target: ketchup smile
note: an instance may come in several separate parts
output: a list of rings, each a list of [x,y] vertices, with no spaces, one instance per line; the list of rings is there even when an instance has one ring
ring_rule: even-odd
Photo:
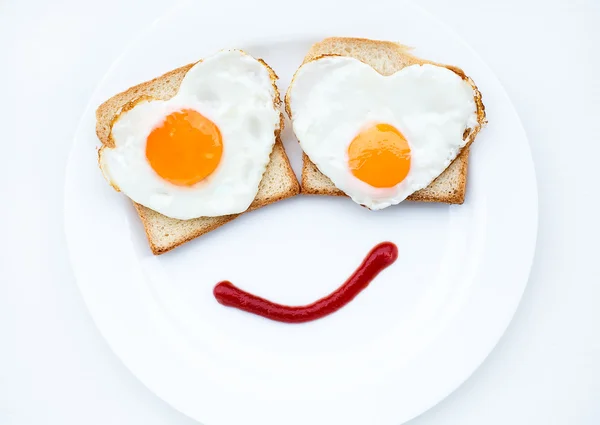
[[[383,270],[395,262],[398,256],[398,250],[395,244],[388,242],[384,242],[375,246],[367,255],[361,264],[351,276],[334,292],[310,304],[303,306],[289,306],[278,304],[241,290],[228,281],[222,281],[214,287],[213,294],[219,303],[226,306],[232,307],[276,321],[288,323],[301,323],[319,319],[335,312],[347,304],[353,299]]]

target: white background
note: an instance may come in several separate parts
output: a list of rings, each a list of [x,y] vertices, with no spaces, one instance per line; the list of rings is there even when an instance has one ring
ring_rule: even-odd
[[[96,84],[127,42],[168,8],[166,0],[47,1],[0,0],[0,424],[96,425],[100,424],[189,425],[196,423],[177,412],[144,388],[113,355],[93,324],[78,291],[67,259],[62,222],[63,185],[65,166],[76,124]],[[600,424],[600,190],[595,182],[600,165],[600,0],[507,0],[492,2],[480,0],[423,0],[419,4],[452,27],[479,53],[501,80],[514,103],[529,137],[538,179],[540,212],[538,246],[528,287],[512,325],[488,359],[463,386],[436,407],[413,421],[409,425]],[[282,15],[305,2],[282,3]]]

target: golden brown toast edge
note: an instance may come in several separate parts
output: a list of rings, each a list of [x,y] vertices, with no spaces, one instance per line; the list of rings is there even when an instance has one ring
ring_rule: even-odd
[[[113,96],[101,104],[96,111],[96,134],[102,145],[98,151],[99,156],[102,149],[114,147],[111,133],[112,127],[120,113],[129,109],[142,99],[167,100],[171,98],[176,94],[185,75],[197,62],[177,68],[151,80],[141,83]],[[165,253],[182,244],[211,231],[234,219],[241,214],[236,214],[214,217],[201,217],[190,220],[179,220],[167,217],[144,206],[132,201],[143,224],[148,241],[153,254],[157,255]],[[284,117],[280,111],[280,126],[275,131],[275,143],[266,169],[260,184],[257,196],[246,212],[260,208],[281,200],[297,195],[300,191],[300,186],[281,142],[280,134],[284,126]],[[289,181],[289,188],[285,192],[263,198],[259,197],[263,183],[269,174],[269,170],[275,156],[280,156],[284,165],[284,178]],[[173,242],[163,246],[153,236],[152,227],[158,223],[163,222],[175,225],[180,222],[188,227],[192,221],[198,224],[195,231],[190,231],[184,236]],[[278,109],[281,103],[280,95],[276,82],[278,78],[272,68],[261,59],[257,59],[268,69],[275,93],[274,100],[274,106]],[[115,190],[119,191],[118,187],[111,184]]]
[[[327,56],[345,56],[354,57],[348,51],[339,48],[338,44],[354,48],[358,46],[363,49],[385,49],[397,57],[402,57],[403,67],[397,67],[392,73],[383,73],[375,69],[384,75],[390,75],[406,66],[417,64],[429,64],[446,67],[456,73],[474,88],[477,111],[478,125],[469,132],[465,132],[464,138],[469,140],[451,164],[427,187],[411,194],[406,200],[425,202],[439,202],[451,204],[463,204],[466,193],[469,149],[479,132],[487,123],[485,108],[482,101],[481,93],[472,80],[458,67],[421,59],[409,53],[411,48],[395,42],[356,38],[330,37],[314,44],[307,53],[302,64]],[[304,152],[303,159],[301,191],[303,194],[337,196],[347,196],[344,192],[337,188],[329,178],[323,174]],[[289,93],[295,77],[294,75],[285,97],[285,109],[290,119],[293,118],[289,101]],[[439,182],[447,179],[455,181],[455,186],[450,190],[441,189]],[[325,187],[316,188],[311,186],[310,181],[321,180],[326,182]]]

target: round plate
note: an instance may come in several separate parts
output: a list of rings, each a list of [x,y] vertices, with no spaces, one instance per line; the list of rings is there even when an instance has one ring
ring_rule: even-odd
[[[237,2],[234,10],[219,2],[206,9],[202,2],[184,3],[156,22],[133,42],[100,84],[82,118],[68,165],[65,194],[65,225],[73,268],[83,297],[100,331],[121,360],[148,388],[181,412],[207,425],[358,424],[399,424],[421,413],[452,392],[478,367],[500,338],[513,315],[525,287],[534,250],[537,225],[537,198],[534,172],[526,136],[508,97],[493,74],[459,38],[419,9],[409,4],[370,0],[366,11],[362,2],[347,2],[342,9],[321,1],[299,2],[292,16],[283,16],[279,2]],[[373,213],[343,198],[299,196],[244,215],[223,227],[161,256],[152,256],[141,224],[131,203],[105,183],[96,164],[95,107],[117,92],[229,46],[239,48],[264,59],[279,73],[282,92],[312,43],[331,35],[393,40],[415,47],[418,56],[462,67],[481,89],[490,121],[471,149],[467,200],[464,205],[406,203]],[[396,242],[401,257],[349,305],[325,319],[298,325],[281,324],[219,305],[213,298],[212,287],[225,278],[245,289],[278,302],[299,305],[314,301],[339,286],[374,245],[385,240]],[[300,150],[288,126],[283,138],[295,170],[300,168]]]

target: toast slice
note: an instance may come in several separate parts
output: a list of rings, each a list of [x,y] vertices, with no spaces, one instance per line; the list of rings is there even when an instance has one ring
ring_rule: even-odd
[[[151,250],[155,255],[162,254],[180,245],[219,227],[240,215],[236,214],[214,217],[201,217],[189,220],[181,220],[168,217],[134,202],[136,210],[143,224]],[[115,146],[111,134],[112,125],[120,113],[133,105],[140,99],[148,97],[159,100],[168,100],[176,94],[183,78],[194,63],[192,63],[169,72],[152,80],[142,83],[112,97],[99,106],[96,112],[96,133],[103,146],[99,149]],[[280,133],[284,126],[283,114],[280,113],[280,128],[275,131],[276,140],[267,166],[260,183],[256,197],[246,212],[297,195],[301,189],[290,164],[280,139]],[[281,103],[276,83],[277,76],[269,66],[261,60],[269,70],[275,91],[275,99],[276,107]]]
[[[467,143],[454,160],[428,187],[415,192],[406,199],[413,201],[438,202],[452,204],[463,204],[466,192],[469,147],[483,126],[487,123],[484,106],[481,100],[481,94],[471,79],[459,68],[421,59],[409,54],[410,48],[393,42],[354,38],[338,38],[334,37],[325,39],[313,45],[305,57],[303,64],[325,56],[346,56],[355,58],[371,66],[382,75],[390,75],[408,66],[416,64],[432,64],[446,67],[456,73],[469,83],[474,89],[477,108],[478,124],[470,133],[466,132],[464,136]],[[303,153],[301,192],[305,194],[339,196],[347,195],[336,187],[327,176],[320,172],[317,166],[311,161],[307,155]],[[293,117],[287,94],[285,104],[288,117]]]

